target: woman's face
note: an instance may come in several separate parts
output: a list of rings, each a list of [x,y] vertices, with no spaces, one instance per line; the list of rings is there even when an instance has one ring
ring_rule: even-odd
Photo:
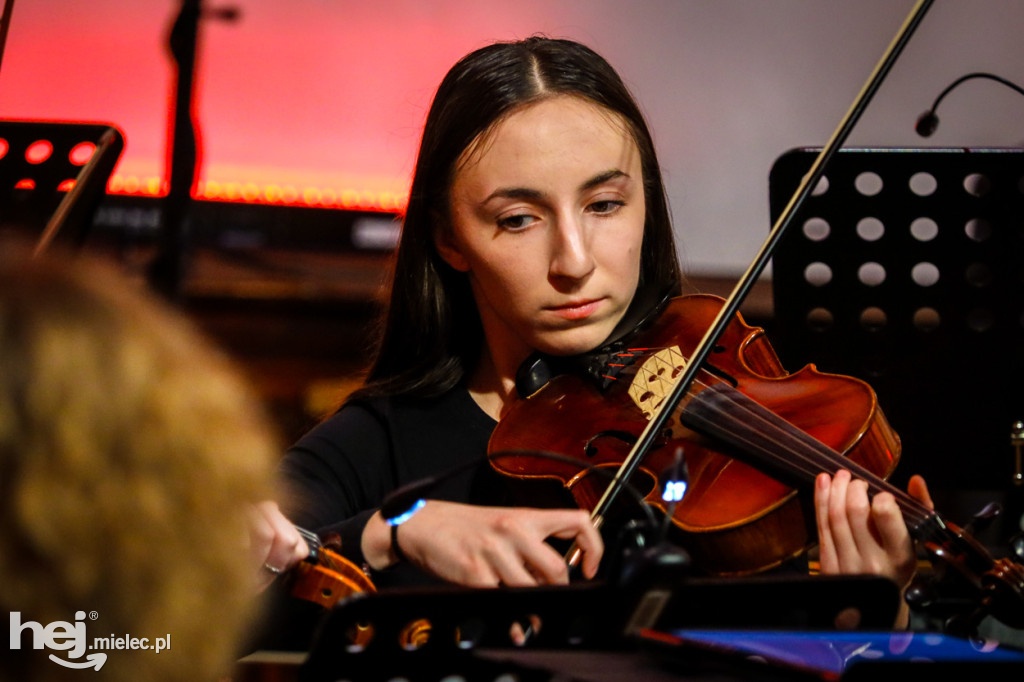
[[[508,116],[474,144],[460,158],[451,189],[451,225],[437,230],[434,239],[443,258],[453,267],[468,274],[493,359],[518,365],[533,349],[561,356],[591,350],[607,338],[624,314],[637,287],[645,219],[645,202],[640,153],[622,117],[584,99],[560,95],[528,106]]]

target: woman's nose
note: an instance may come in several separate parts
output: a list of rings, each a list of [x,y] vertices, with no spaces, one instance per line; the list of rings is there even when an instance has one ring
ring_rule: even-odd
[[[592,272],[595,266],[589,235],[583,222],[577,217],[560,218],[552,238],[552,248],[550,268],[550,273],[552,277],[578,280],[584,278]]]

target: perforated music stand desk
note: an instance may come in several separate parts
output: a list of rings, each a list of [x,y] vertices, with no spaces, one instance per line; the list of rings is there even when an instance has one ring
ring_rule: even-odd
[[[124,147],[124,137],[117,127],[109,123],[18,120],[0,120],[0,228],[29,238],[48,242],[56,238],[80,246],[86,238],[96,206],[104,195],[107,183]]]
[[[845,149],[834,156],[819,187],[809,196],[774,256],[772,274],[776,349],[790,372],[812,361],[822,370],[857,376],[874,386],[884,411],[903,442],[903,460],[894,479],[900,483],[913,472],[925,474],[934,488],[1004,489],[1009,487],[1013,461],[1009,438],[1012,421],[1024,418],[1021,384],[1024,372],[1024,149]],[[774,221],[817,154],[817,149],[795,149],[778,158],[770,173],[771,214]]]

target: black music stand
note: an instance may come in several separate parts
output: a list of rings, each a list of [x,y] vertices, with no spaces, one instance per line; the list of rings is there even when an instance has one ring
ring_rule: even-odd
[[[629,658],[630,666],[648,665],[636,651],[641,631],[695,628],[832,630],[838,613],[850,608],[859,609],[861,629],[888,629],[894,621],[900,594],[894,583],[878,577],[772,576],[745,578],[692,578],[669,567],[638,584],[591,582],[552,587],[472,590],[452,587],[418,590],[389,590],[374,594],[361,594],[340,603],[325,618],[298,678],[303,682],[324,682],[336,680],[435,680],[457,675],[465,679],[498,679],[500,675],[514,673],[518,679],[566,679],[553,675],[561,666],[575,664],[583,652],[611,654]],[[542,624],[521,648],[513,645],[508,636],[512,622],[529,623],[529,616],[537,616]],[[402,631],[423,620],[430,623],[429,639],[417,646],[403,646]],[[621,659],[608,659],[609,669],[586,679],[620,679]],[[351,646],[350,633],[371,626],[373,638],[358,646]]]
[[[1008,490],[1014,461],[1010,440],[1012,422],[1024,416],[1024,267],[1024,149],[846,149],[835,156],[818,188],[807,200],[774,257],[772,275],[776,348],[790,372],[812,362],[820,369],[860,377],[875,387],[881,406],[903,441],[903,456],[894,481],[902,485],[911,473],[923,473],[934,489]],[[795,149],[778,158],[770,174],[771,213],[774,221],[817,154],[815,149]]]
[[[26,234],[37,242],[37,252],[56,238],[79,247],[86,240],[94,211],[105,192],[108,179],[123,149],[124,137],[112,124],[94,123],[0,120],[0,228]]]

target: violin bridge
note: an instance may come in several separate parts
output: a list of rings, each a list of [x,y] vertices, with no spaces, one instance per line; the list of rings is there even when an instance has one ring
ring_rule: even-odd
[[[679,376],[686,365],[687,359],[681,352],[678,346],[671,346],[659,350],[648,357],[637,370],[629,389],[629,395],[648,421],[656,415],[665,399],[671,392]]]

